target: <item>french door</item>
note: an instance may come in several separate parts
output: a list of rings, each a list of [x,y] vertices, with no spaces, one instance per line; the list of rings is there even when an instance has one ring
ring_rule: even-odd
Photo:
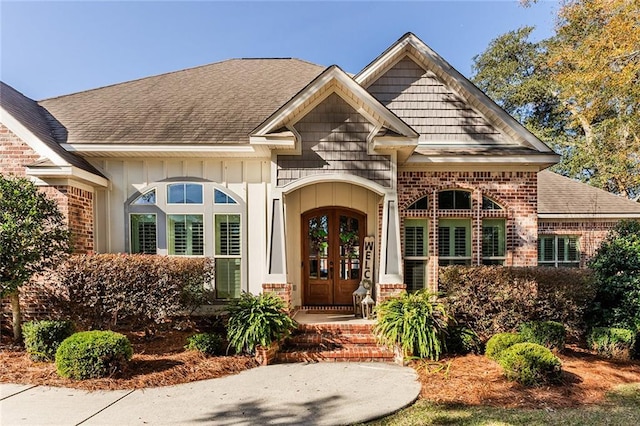
[[[361,277],[361,261],[360,257],[366,227],[365,216],[358,212],[343,208],[321,208],[302,214],[302,229],[304,305],[352,305],[352,294],[358,287]]]

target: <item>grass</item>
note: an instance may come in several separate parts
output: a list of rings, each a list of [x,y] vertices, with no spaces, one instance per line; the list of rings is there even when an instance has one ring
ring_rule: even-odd
[[[554,409],[541,408],[537,409],[512,409],[484,406],[471,406],[438,404],[424,400],[420,400],[413,405],[391,416],[368,424],[374,426],[453,425],[575,425],[629,425],[640,424],[640,383],[633,383],[619,386],[609,393],[605,402],[601,404],[576,408]]]

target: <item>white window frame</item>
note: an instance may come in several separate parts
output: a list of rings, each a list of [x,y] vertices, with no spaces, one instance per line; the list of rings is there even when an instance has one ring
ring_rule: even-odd
[[[539,235],[537,247],[538,251],[538,265],[541,266],[564,267],[580,267],[580,236],[572,234],[562,235],[555,234],[557,235]],[[575,240],[576,250],[576,260],[559,260],[558,257],[559,250],[558,249],[558,239],[566,239],[568,242],[571,238]],[[541,242],[545,239],[549,239],[553,237],[553,260],[541,260]],[[568,255],[568,249],[564,252]]]

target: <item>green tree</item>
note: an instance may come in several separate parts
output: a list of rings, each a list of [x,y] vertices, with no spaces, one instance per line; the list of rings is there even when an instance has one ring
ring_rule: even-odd
[[[590,321],[593,326],[617,327],[640,331],[640,222],[634,221],[621,221],[609,234],[591,261],[590,266],[595,272],[597,291],[594,305],[590,314]]]
[[[70,250],[69,235],[64,219],[55,201],[48,198],[31,182],[24,178],[0,175],[0,297],[10,297],[13,319],[13,332],[15,341],[20,341],[22,318],[19,301],[20,287],[27,283],[34,275],[57,265]]]
[[[555,34],[547,40],[532,43],[529,39],[532,29],[528,27],[508,33],[494,40],[483,53],[474,58],[474,75],[472,79],[478,86],[541,139],[551,145],[562,157],[562,161],[555,169],[561,173],[631,199],[640,199],[640,76],[640,9],[634,0],[568,0],[563,2],[559,10]]]

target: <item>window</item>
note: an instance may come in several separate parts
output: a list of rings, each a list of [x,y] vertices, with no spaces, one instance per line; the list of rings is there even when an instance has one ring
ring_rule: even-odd
[[[168,229],[169,255],[183,255],[200,256],[204,254],[204,227],[202,215],[167,215]]]
[[[580,256],[578,246],[578,236],[540,236],[538,240],[538,264],[541,266],[564,267],[579,267],[580,263]]]
[[[139,196],[132,204],[141,205],[155,205],[156,203],[156,191],[157,190],[153,189]]]
[[[485,196],[483,196],[482,201],[482,210],[504,210],[501,206],[491,199]]]
[[[214,193],[214,203],[217,204],[237,204],[237,202],[231,197],[220,190],[215,188]]]
[[[427,219],[405,219],[404,224],[404,276],[408,291],[416,291],[425,288],[427,281],[428,241],[428,223]]]
[[[471,192],[462,190],[446,190],[438,193],[438,208],[442,210],[471,210]]]
[[[215,263],[216,285],[216,297],[220,299],[231,299],[240,297],[241,289],[241,246],[240,215],[234,214],[220,214],[215,216]]]
[[[156,254],[157,252],[156,231],[157,233],[156,214],[131,214],[130,218],[131,224],[131,253],[142,254]]]
[[[438,223],[438,246],[439,266],[454,265],[471,265],[471,219],[440,219]]]
[[[408,206],[406,210],[427,210],[428,208],[428,196],[425,196],[416,201],[409,206]]]
[[[506,248],[505,221],[504,219],[484,219],[482,222],[482,263],[485,265],[504,265]]]
[[[187,183],[179,183],[177,184],[173,184],[167,185],[167,202],[171,204],[203,204],[203,189],[201,184]]]

